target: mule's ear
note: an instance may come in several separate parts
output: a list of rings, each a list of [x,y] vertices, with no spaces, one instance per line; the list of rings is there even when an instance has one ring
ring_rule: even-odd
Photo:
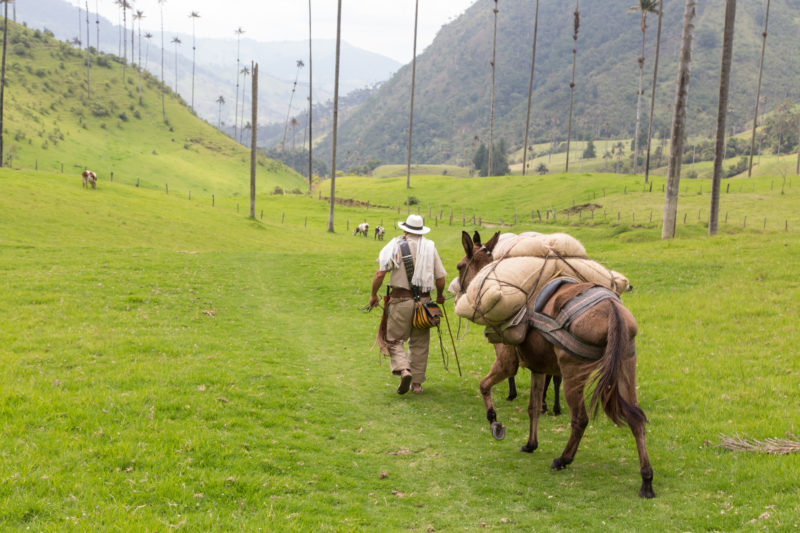
[[[485,248],[491,252],[497,244],[499,240],[500,233],[498,230],[492,237],[484,246]]]
[[[477,246],[482,246],[481,239],[480,235],[479,235],[478,231],[475,231],[473,237],[474,244]]]
[[[472,240],[469,235],[466,231],[462,231],[462,244],[468,258],[472,258],[474,248]]]

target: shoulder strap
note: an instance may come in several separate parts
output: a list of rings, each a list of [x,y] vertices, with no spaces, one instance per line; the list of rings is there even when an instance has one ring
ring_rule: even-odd
[[[410,289],[413,295],[415,300],[419,300],[420,297],[419,292],[419,288],[414,285],[411,280],[412,280],[414,268],[414,262],[408,242],[404,238],[399,240],[399,244],[401,252],[402,258]]]

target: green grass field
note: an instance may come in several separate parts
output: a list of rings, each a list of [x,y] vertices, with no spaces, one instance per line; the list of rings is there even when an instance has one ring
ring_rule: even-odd
[[[336,233],[325,232],[328,204],[310,197],[258,195],[255,221],[246,217],[245,199],[229,194],[212,205],[207,197],[105,182],[92,192],[58,173],[2,170],[0,204],[0,375],[0,529],[50,531],[309,531],[550,531],[587,530],[642,531],[786,531],[800,527],[800,464],[796,455],[777,456],[729,452],[716,446],[723,434],[763,439],[798,433],[800,361],[796,358],[800,251],[796,190],[777,176],[732,181],[721,210],[769,219],[766,227],[730,222],[711,240],[695,211],[708,203],[708,191],[698,192],[701,181],[684,179],[679,210],[690,214],[675,240],[661,241],[658,222],[663,193],[645,191],[640,178],[600,174],[488,179],[414,178],[410,193],[403,178],[337,180],[337,195],[388,205],[390,209],[336,207]],[[649,418],[648,445],[655,472],[656,500],[640,501],[638,464],[631,434],[600,417],[591,423],[574,463],[559,473],[548,468],[567,440],[568,416],[542,418],[539,450],[530,455],[518,452],[527,435],[527,370],[520,373],[521,398],[507,404],[504,384],[495,391],[499,418],[509,429],[504,442],[491,439],[477,386],[494,355],[478,327],[470,326],[457,346],[463,375],[443,369],[439,348],[433,345],[424,395],[397,396],[395,379],[372,347],[379,316],[358,311],[366,303],[380,242],[349,235],[355,221],[384,222],[391,238],[411,193],[433,214],[427,221],[451,277],[461,256],[461,230],[495,231],[449,220],[449,208],[494,219],[553,205],[559,218],[541,223],[522,216],[508,231],[567,231],[582,240],[592,257],[627,275],[636,289],[623,299],[639,320],[639,397]],[[561,214],[605,188],[606,219]],[[652,208],[656,212],[653,223],[629,219]]]

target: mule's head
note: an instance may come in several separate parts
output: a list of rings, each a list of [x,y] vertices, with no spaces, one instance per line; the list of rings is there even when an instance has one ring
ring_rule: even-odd
[[[492,252],[498,241],[501,232],[496,232],[489,241],[484,244],[481,242],[481,238],[477,230],[472,238],[464,231],[462,234],[462,242],[466,255],[457,263],[458,276],[450,285],[449,290],[455,294],[457,299],[465,292],[470,283],[481,269],[493,261]]]

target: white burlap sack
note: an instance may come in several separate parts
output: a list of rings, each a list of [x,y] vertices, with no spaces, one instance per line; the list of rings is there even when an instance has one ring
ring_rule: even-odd
[[[620,293],[628,288],[628,280],[618,273],[612,271],[585,256],[585,250],[579,241],[566,234],[523,236],[517,236],[500,240],[493,253],[495,260],[481,270],[471,282],[466,292],[456,303],[455,311],[459,315],[482,325],[499,326],[507,322],[524,307],[532,306],[537,294],[554,277],[570,277],[578,280],[598,283]],[[530,255],[516,255],[525,252]]]
[[[544,257],[555,252],[559,255],[569,257],[586,257],[586,251],[582,244],[572,236],[563,233],[543,234],[532,232],[527,232],[520,235],[506,234],[501,235],[493,252],[494,259],[499,259],[506,257],[526,257],[531,256]]]

